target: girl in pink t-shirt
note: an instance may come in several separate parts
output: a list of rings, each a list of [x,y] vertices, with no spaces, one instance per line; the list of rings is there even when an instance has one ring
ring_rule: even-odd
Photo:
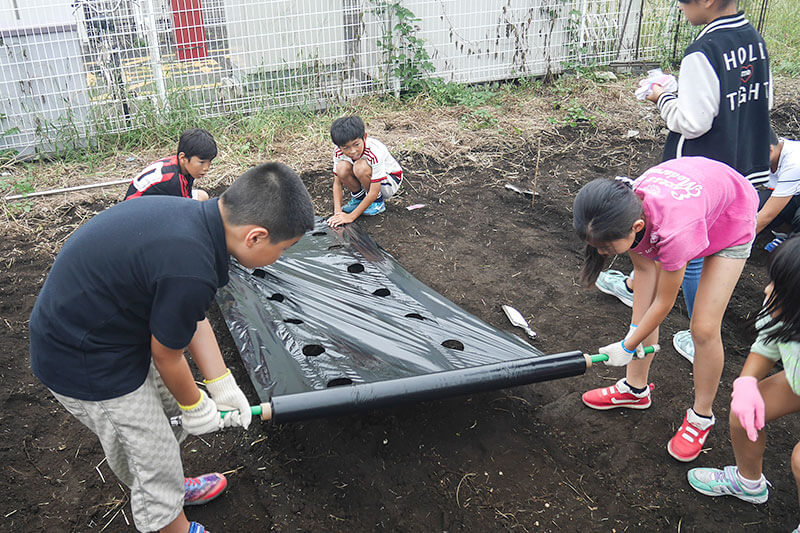
[[[687,462],[697,458],[715,420],[711,409],[725,362],[720,330],[723,315],[754,241],[758,199],[756,191],[742,175],[723,163],[701,157],[685,157],[662,163],[648,170],[634,182],[627,180],[594,180],[582,188],[575,199],[573,224],[577,234],[586,244],[586,257],[581,277],[587,285],[593,284],[605,264],[605,256],[629,252],[635,270],[632,324],[625,338],[598,350],[610,356],[607,365],[626,366],[626,376],[613,386],[588,391],[583,396],[584,403],[591,408],[605,410],[619,407],[646,409],[651,405],[648,375],[653,355],[644,356],[642,343],[649,345],[658,343],[658,327],[673,307],[688,260],[706,257],[694,306],[690,327],[696,348],[694,363],[695,399],[680,428],[667,445],[668,452],[678,460]]]

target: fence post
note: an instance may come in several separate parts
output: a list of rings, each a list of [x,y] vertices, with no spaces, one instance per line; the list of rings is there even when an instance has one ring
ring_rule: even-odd
[[[147,22],[147,29],[146,36],[148,45],[150,61],[156,87],[158,98],[162,106],[166,107],[167,102],[165,86],[161,64],[161,60],[157,30],[157,26],[153,3],[153,0],[145,0],[145,19]]]

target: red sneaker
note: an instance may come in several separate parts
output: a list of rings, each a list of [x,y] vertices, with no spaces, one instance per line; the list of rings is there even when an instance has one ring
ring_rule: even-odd
[[[586,392],[582,395],[582,399],[585,405],[591,408],[599,410],[607,410],[617,408],[646,409],[651,406],[650,391],[654,389],[654,384],[649,384],[645,391],[638,395],[632,391],[623,378],[618,381],[614,386],[594,389]]]
[[[184,479],[185,497],[184,502],[184,506],[197,505],[205,504],[219,496],[225,489],[227,485],[227,481],[224,475],[219,473],[209,473],[197,477]]]
[[[682,424],[677,432],[667,444],[667,450],[670,455],[677,460],[683,462],[689,462],[697,458],[701,452],[708,435],[716,420],[712,415],[711,421],[698,416],[692,409],[688,409]]]

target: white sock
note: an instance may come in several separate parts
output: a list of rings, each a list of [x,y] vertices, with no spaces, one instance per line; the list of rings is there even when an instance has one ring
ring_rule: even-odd
[[[698,415],[691,407],[688,411],[687,419],[689,423],[698,428],[702,430],[707,429],[715,424],[716,420],[712,413],[711,418]]]
[[[620,392],[626,392],[630,393],[639,398],[645,398],[649,393],[649,386],[646,386],[643,391],[639,392],[634,391],[626,379],[623,379],[621,385],[625,390],[620,389]]]
[[[763,473],[758,480],[751,480],[743,477],[739,471],[737,466],[737,478],[740,484],[749,492],[759,492],[763,489],[764,481],[765,483]]]

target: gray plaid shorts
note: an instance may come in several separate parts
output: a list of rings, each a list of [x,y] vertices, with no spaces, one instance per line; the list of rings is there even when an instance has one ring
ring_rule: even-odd
[[[176,401],[167,389],[153,364],[144,383],[135,391],[117,398],[99,401],[88,401],[67,397],[51,391],[57,400],[76,418],[98,436],[106,456],[108,465],[115,474],[130,490],[131,507],[135,525],[139,531],[156,531],[174,521],[184,507],[184,478],[179,445],[187,435],[181,427],[173,428],[168,419],[181,413]]]

